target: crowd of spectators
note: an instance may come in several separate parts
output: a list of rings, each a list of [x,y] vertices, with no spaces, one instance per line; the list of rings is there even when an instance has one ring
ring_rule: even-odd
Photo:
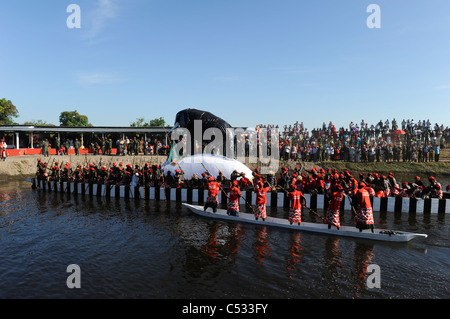
[[[413,119],[403,120],[400,124],[394,119],[371,124],[362,120],[359,124],[352,121],[347,127],[338,128],[330,121],[328,125],[324,122],[322,127],[310,130],[302,123],[296,122],[292,125],[284,125],[283,129],[273,125],[258,125],[256,129],[265,128],[269,131],[274,128],[278,128],[280,144],[279,143],[280,158],[284,160],[298,160],[315,162],[326,161],[371,162],[384,162],[401,161],[420,162],[439,161],[441,149],[445,147],[450,141],[450,128],[436,123],[434,127],[429,120],[420,120],[416,123]]]

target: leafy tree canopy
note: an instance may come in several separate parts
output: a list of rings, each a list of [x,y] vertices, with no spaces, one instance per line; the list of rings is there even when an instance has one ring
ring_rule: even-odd
[[[18,113],[19,113],[16,107],[10,100],[6,100],[5,98],[1,99],[0,100],[0,125],[10,125],[17,124],[11,118],[18,117]]]
[[[27,121],[23,123],[23,125],[27,125],[40,126],[55,126],[57,125],[46,122],[42,120],[30,120],[32,121]]]
[[[71,112],[70,111],[66,111],[61,113],[59,118],[60,124],[60,126],[69,127],[89,127],[93,125],[89,123],[87,116],[79,114],[76,110]]]
[[[146,121],[144,118],[137,118],[136,121],[131,123],[130,126],[133,127],[165,127],[166,125],[165,121],[163,117],[159,117],[161,118],[156,118],[147,122]]]

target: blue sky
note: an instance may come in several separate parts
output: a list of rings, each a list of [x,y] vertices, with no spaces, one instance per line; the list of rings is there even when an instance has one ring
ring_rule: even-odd
[[[254,126],[259,123],[284,125],[303,121],[309,130],[331,120],[338,126],[347,126],[350,121],[374,123],[385,119],[429,119],[434,123],[450,125],[450,0],[404,0],[388,1],[320,0],[312,1],[290,0],[269,1],[265,0],[50,0],[41,1],[1,0],[0,8],[0,97],[10,99],[18,108],[20,116],[16,121],[42,120],[59,125],[59,114],[64,111],[77,111],[87,116],[92,124],[98,126],[127,126],[140,116],[147,120],[164,117],[169,126],[173,124],[177,112],[188,107],[206,110],[216,114],[235,126]],[[381,9],[381,29],[367,28],[367,5],[377,3]],[[81,29],[69,29],[65,22],[70,15],[65,9],[73,3],[81,7]]]

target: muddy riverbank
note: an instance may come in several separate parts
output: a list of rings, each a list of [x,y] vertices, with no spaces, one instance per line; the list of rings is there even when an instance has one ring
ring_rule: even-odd
[[[23,156],[8,157],[5,161],[0,161],[0,176],[3,180],[20,179],[34,176],[36,172],[37,159],[40,159],[50,165],[56,162],[63,163],[70,162],[73,168],[79,164],[84,165],[88,163],[93,163],[97,165],[104,164],[108,167],[114,162],[134,165],[137,164],[142,166],[146,163],[153,165],[161,165],[167,160],[167,156],[147,156],[143,155],[133,156],[121,156],[81,155],[77,156],[71,155],[43,157],[40,155],[27,155]],[[424,178],[431,175],[450,179],[450,162],[448,161],[421,163],[399,162],[392,162],[354,163],[338,161],[322,162],[306,162],[302,163],[295,161],[280,161],[279,167],[286,167],[293,170],[296,166],[302,167],[308,171],[313,167],[329,169],[335,169],[339,171],[348,170],[355,176],[359,176],[359,173],[367,174],[368,172],[383,174],[387,174],[391,172],[398,175],[404,175],[408,176],[417,175]],[[258,164],[245,163],[253,170]]]

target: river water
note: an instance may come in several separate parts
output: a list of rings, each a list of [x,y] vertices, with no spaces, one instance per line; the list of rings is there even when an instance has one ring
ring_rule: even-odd
[[[211,220],[194,215],[175,202],[99,198],[80,195],[72,195],[32,190],[29,183],[22,181],[3,182],[0,188],[0,298],[38,299],[55,298],[90,298],[207,299],[246,299],[361,298],[365,299],[382,298],[406,299],[415,298],[438,299],[450,297],[450,214],[374,213],[377,227],[429,234],[427,238],[414,240],[408,243],[386,243],[344,238]],[[72,264],[79,265],[81,289],[68,289],[66,282],[70,274],[66,268]],[[378,275],[380,287],[369,288],[367,267],[373,264],[379,267]],[[280,208],[268,209],[269,215],[286,218],[288,212]],[[352,225],[351,212],[344,212],[342,219],[344,225]],[[304,213],[303,220],[320,222],[315,215]]]

